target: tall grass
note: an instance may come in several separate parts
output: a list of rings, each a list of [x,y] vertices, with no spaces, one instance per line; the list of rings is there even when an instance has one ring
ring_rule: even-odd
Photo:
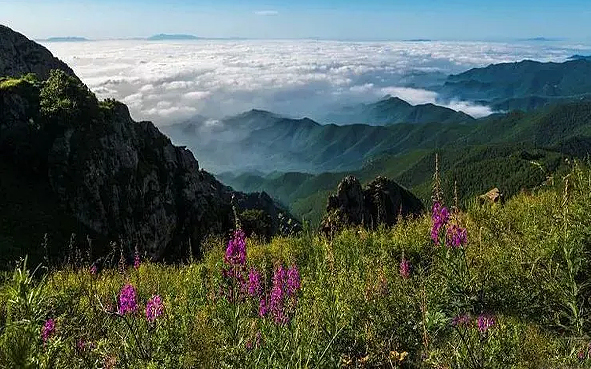
[[[163,265],[143,261],[138,268],[128,267],[121,273],[115,269],[103,269],[92,275],[88,267],[55,271],[41,276],[43,270],[29,272],[25,263],[4,278],[0,290],[0,367],[15,367],[228,368],[332,368],[336,367],[435,368],[560,368],[591,367],[589,355],[590,310],[591,172],[577,164],[566,178],[555,179],[555,185],[529,194],[522,193],[503,205],[472,205],[455,216],[454,222],[467,229],[467,244],[456,248],[434,243],[431,238],[432,215],[404,220],[393,228],[370,231],[349,228],[330,240],[310,232],[298,236],[274,239],[269,243],[248,238],[245,270],[260,270],[264,287],[269,291],[277,265],[298,265],[302,283],[290,321],[280,325],[268,316],[260,317],[258,300],[245,296],[231,300],[223,292],[226,242],[210,239],[203,260],[185,265]],[[137,311],[123,315],[117,313],[118,295],[125,284],[133,285],[137,294]],[[162,297],[164,313],[150,323],[145,316],[146,301],[156,294]],[[46,319],[55,319],[55,330],[45,342],[40,333]],[[402,258],[409,263],[408,273],[401,273]]]

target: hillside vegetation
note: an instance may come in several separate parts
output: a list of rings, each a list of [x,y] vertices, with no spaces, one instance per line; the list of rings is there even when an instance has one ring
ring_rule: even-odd
[[[225,174],[218,176],[222,181],[241,191],[265,191],[289,208],[295,215],[316,225],[320,221],[326,205],[325,198],[346,175],[353,174],[365,183],[379,175],[389,177],[409,189],[424,201],[430,199],[430,185],[431,175],[434,171],[435,155],[439,153],[444,188],[448,194],[453,193],[454,182],[458,183],[458,194],[462,204],[497,186],[507,198],[540,185],[553,173],[563,169],[565,160],[571,158],[585,159],[591,151],[591,102],[573,102],[548,107],[531,112],[517,112],[492,116],[472,124],[399,124],[387,127],[358,126],[369,130],[373,129],[382,130],[374,147],[365,153],[363,164],[360,169],[352,168],[322,173],[316,175],[298,172],[262,174],[258,173],[245,173],[237,176]],[[314,153],[313,149],[306,151],[310,156]],[[335,140],[334,146],[343,141]]]
[[[481,68],[474,68],[457,75],[451,75],[439,90],[442,95],[451,99],[456,99],[477,101],[485,105],[489,105],[495,109],[514,110],[512,109],[531,110],[562,101],[573,101],[591,98],[591,80],[590,76],[591,62],[588,58],[575,56],[572,60],[562,63],[545,63],[529,60],[513,63],[494,64]]]
[[[454,188],[457,187],[460,202],[465,205],[476,197],[495,187],[499,188],[507,199],[524,190],[531,190],[543,184],[554,172],[563,173],[566,161],[571,156],[556,149],[536,149],[533,145],[521,144],[494,144],[492,145],[479,145],[439,150],[417,150],[405,155],[383,155],[365,165],[361,170],[314,175],[299,173],[271,174],[266,176],[246,174],[234,177],[230,176],[219,176],[223,182],[243,191],[265,191],[290,208],[293,214],[310,223],[313,227],[317,226],[325,211],[327,198],[330,193],[334,192],[340,181],[347,175],[354,175],[366,184],[377,176],[385,176],[394,180],[409,189],[426,204],[431,196],[431,180],[435,167],[435,156],[439,154],[442,177],[442,185],[448,195],[447,200],[451,200]],[[577,144],[576,152],[582,152]]]
[[[34,275],[24,265],[4,277],[0,289],[0,367],[128,367],[139,368],[216,367],[323,368],[346,367],[463,368],[574,368],[591,366],[589,354],[589,250],[591,230],[587,215],[591,212],[591,172],[576,164],[567,176],[532,194],[521,194],[503,205],[468,206],[467,211],[446,213],[438,207],[432,215],[406,220],[393,228],[370,231],[350,228],[329,241],[312,233],[274,239],[268,244],[236,234],[227,245],[220,239],[209,239],[204,261],[174,266],[153,264],[136,259],[135,265],[126,267],[116,257],[96,265],[82,257],[64,270],[37,269]]]

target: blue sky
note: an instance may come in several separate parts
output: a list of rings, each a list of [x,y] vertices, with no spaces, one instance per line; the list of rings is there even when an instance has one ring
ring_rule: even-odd
[[[281,0],[266,1],[256,0],[215,0],[193,1],[171,0],[104,0],[100,1],[42,0],[0,0],[0,22],[33,38],[44,38],[54,36],[81,36],[91,38],[112,38],[143,37],[158,33],[188,33],[205,37],[288,38],[313,38],[359,40],[395,40],[421,38],[451,40],[502,40],[544,36],[586,41],[591,40],[591,1],[587,0],[450,0],[416,0],[408,1],[386,0]]]

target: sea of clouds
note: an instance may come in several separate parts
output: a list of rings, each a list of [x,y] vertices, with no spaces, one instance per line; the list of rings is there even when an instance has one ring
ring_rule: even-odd
[[[78,76],[101,98],[113,97],[129,105],[133,117],[138,120],[151,120],[162,126],[200,115],[215,119],[240,113],[255,108],[295,117],[307,116],[321,120],[322,115],[329,110],[352,104],[372,102],[388,94],[399,97],[413,104],[439,103],[480,118],[491,113],[490,108],[463,101],[439,102],[437,93],[430,90],[432,86],[442,83],[446,75],[493,63],[519,61],[525,59],[544,61],[563,61],[573,54],[591,50],[585,46],[550,43],[436,42],[359,42],[296,40],[208,40],[173,42],[155,42],[136,40],[111,40],[68,43],[52,42],[44,44],[50,51],[70,65]]]

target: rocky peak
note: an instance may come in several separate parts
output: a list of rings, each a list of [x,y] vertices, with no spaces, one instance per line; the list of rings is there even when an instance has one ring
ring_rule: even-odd
[[[393,226],[400,218],[419,214],[424,208],[420,200],[410,192],[399,185],[395,182],[384,177],[378,177],[363,189],[358,179],[352,176],[348,176],[338,185],[337,194],[329,196],[326,215],[321,224],[321,229],[325,235],[330,235],[344,228],[352,226],[363,226],[367,228],[374,228],[380,225]]]
[[[59,69],[74,77],[74,73],[70,67],[52,55],[50,51],[19,33],[14,31],[6,26],[0,25],[0,77],[8,76],[11,77],[17,77],[29,73],[35,73],[40,79],[44,80],[48,78],[52,69]]]
[[[344,212],[347,216],[349,222],[353,224],[362,224],[366,218],[364,202],[365,203],[363,190],[359,180],[353,176],[348,176],[339,183],[336,196],[330,196],[328,200],[327,212],[338,210],[338,209],[345,210]]]

